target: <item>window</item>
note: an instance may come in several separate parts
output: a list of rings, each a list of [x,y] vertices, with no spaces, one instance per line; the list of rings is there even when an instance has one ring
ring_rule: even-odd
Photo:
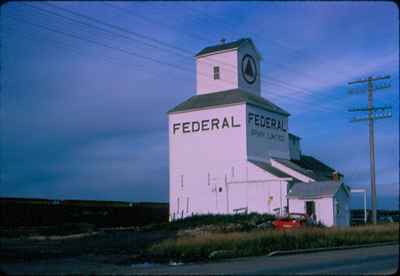
[[[216,80],[220,79],[220,70],[219,66],[214,66],[213,69],[213,76],[214,80]]]

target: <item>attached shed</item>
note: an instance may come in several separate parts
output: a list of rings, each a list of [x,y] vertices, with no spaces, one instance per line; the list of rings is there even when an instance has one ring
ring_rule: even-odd
[[[350,210],[349,206],[350,198],[350,193],[347,186],[342,183],[344,182],[334,181],[318,181],[316,182],[307,182],[309,183],[300,182],[294,183],[290,189],[287,195],[290,213],[304,213],[315,218],[317,222],[320,222],[326,226],[350,226]]]

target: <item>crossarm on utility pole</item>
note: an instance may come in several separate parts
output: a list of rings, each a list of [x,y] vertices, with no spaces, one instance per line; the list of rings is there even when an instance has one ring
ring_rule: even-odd
[[[378,86],[374,87],[373,82],[380,80],[389,79],[391,76],[385,76],[381,77],[368,77],[367,79],[354,81],[347,83],[350,85],[356,84],[367,83],[368,85],[368,108],[357,108],[349,109],[349,112],[362,111],[367,111],[369,115],[365,118],[361,117],[356,117],[350,122],[356,122],[361,121],[368,120],[369,136],[370,158],[371,199],[372,215],[372,220],[375,225],[377,222],[377,213],[376,206],[377,208],[376,197],[376,182],[375,159],[375,151],[374,128],[374,120],[387,118],[391,117],[391,113],[384,111],[392,108],[390,106],[374,107],[373,102],[373,91],[380,89],[384,89],[390,87],[390,85]],[[379,114],[374,111],[383,111]]]

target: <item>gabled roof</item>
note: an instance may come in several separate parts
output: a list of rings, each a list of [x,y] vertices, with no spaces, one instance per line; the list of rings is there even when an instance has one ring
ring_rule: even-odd
[[[262,108],[271,112],[278,113],[282,115],[289,116],[290,114],[286,111],[264,98],[238,89],[224,91],[192,96],[192,97],[168,111],[168,114],[173,113],[182,112],[192,110],[217,106],[229,105],[241,103],[245,103],[256,106]]]
[[[236,41],[231,42],[227,43],[219,44],[211,46],[209,46],[203,49],[194,56],[196,57],[211,53],[216,52],[233,49],[239,48],[242,44],[247,42],[249,43],[256,49],[254,45],[254,44],[250,38],[243,38]]]
[[[280,170],[265,162],[250,160],[248,160],[249,162],[266,171],[277,177],[284,178],[292,178],[291,176]]]
[[[301,182],[294,183],[290,189],[287,195],[288,198],[292,198],[309,199],[314,198],[329,197],[334,196],[343,184],[342,182],[330,181],[319,181],[315,182],[311,182],[307,183]],[[347,193],[346,188],[344,188],[346,193]]]
[[[331,180],[332,178],[332,173],[336,171],[322,162],[311,156],[303,155],[302,154],[300,160],[291,160],[291,163],[292,162],[303,168],[307,170],[312,170],[316,179],[314,180]],[[343,176],[343,175],[339,173],[339,175]]]

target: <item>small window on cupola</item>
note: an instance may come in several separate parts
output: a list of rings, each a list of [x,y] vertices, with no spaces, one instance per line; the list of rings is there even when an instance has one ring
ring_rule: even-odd
[[[214,66],[213,69],[213,76],[214,80],[216,80],[220,79],[220,70],[219,66]]]

